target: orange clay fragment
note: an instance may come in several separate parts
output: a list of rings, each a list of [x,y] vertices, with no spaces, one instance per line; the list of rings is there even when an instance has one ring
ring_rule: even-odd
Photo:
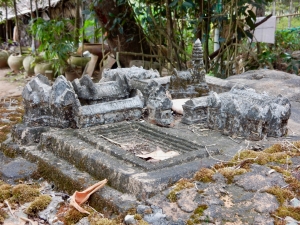
[[[80,206],[80,205],[87,201],[91,194],[92,194],[101,188],[107,183],[107,179],[105,179],[89,187],[85,190],[81,192],[75,191],[75,192],[71,197],[70,202],[70,206],[72,206],[78,210],[78,211],[84,213],[89,214],[91,214]]]

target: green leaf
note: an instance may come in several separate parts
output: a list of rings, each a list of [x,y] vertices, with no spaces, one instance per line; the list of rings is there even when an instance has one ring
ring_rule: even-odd
[[[256,17],[255,13],[251,10],[248,10],[247,12],[251,18],[255,21],[256,21]]]
[[[245,31],[245,33],[252,41],[253,37],[253,34],[249,31]]]
[[[179,0],[175,0],[169,4],[169,7],[173,7],[177,5]]]
[[[115,17],[116,16],[112,13],[110,12],[107,14],[111,17]]]
[[[183,2],[182,6],[189,8],[193,8],[194,6],[194,4],[190,2],[186,1],[184,2]]]
[[[249,15],[248,17],[245,18],[247,19],[245,19],[248,26],[253,30],[255,27],[255,25],[253,21]]]

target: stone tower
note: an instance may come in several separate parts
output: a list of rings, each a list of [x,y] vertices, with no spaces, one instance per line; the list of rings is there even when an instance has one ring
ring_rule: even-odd
[[[191,67],[190,72],[193,78],[194,82],[200,84],[198,83],[206,82],[205,79],[205,75],[206,73],[204,68],[203,57],[203,53],[201,41],[200,42],[199,37],[195,42],[193,47],[191,65],[192,65],[192,69]]]
[[[173,98],[191,98],[204,96],[208,95],[209,89],[207,84],[205,80],[205,75],[206,73],[204,68],[203,57],[203,52],[201,43],[199,39],[197,39],[193,47],[191,65],[191,69],[184,71],[178,71],[174,68],[174,75],[171,76],[170,83],[170,92]]]

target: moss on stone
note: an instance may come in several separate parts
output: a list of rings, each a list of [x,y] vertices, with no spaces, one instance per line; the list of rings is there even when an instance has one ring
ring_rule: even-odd
[[[64,218],[64,224],[68,225],[72,225],[77,223],[78,221],[87,216],[87,214],[79,212],[78,210],[72,207],[73,208],[71,208],[65,213]],[[91,209],[86,208],[85,205],[81,205],[84,209],[88,211],[89,210]]]
[[[278,217],[280,218],[284,218],[288,216],[293,218],[294,219],[298,221],[300,221],[300,207],[284,206],[279,207],[274,213],[275,217],[278,221]],[[277,222],[276,224],[278,224]]]
[[[274,195],[277,199],[280,205],[282,206],[285,202],[290,200],[295,197],[294,193],[287,189],[283,189],[283,188],[276,186],[274,186],[269,188],[265,191],[268,193]]]
[[[47,195],[42,195],[38,197],[29,205],[29,207],[25,210],[26,214],[33,216],[37,214],[40,211],[44,210],[50,203],[52,199],[51,196]]]
[[[211,169],[207,168],[202,168],[197,172],[196,172],[194,176],[194,180],[198,181],[203,182],[205,183],[214,181],[213,178],[213,176],[215,173],[216,172]]]
[[[22,204],[33,201],[34,199],[40,195],[40,191],[39,191],[38,187],[34,186],[30,186],[25,184],[18,184],[12,188],[12,196],[9,200],[12,202],[14,202]]]
[[[172,191],[170,191],[170,192],[167,196],[168,199],[172,202],[176,202],[177,200],[177,192],[181,191],[181,190],[190,188],[194,187],[194,185],[190,180],[186,179],[180,179],[175,185]]]
[[[222,168],[217,171],[222,174],[227,180],[227,183],[230,184],[233,182],[234,178],[234,176],[243,174],[247,172],[247,170],[243,168],[226,167],[224,168]]]
[[[260,152],[255,151],[251,150],[245,150],[238,153],[233,157],[232,162],[235,163],[242,162],[240,161],[246,160],[250,160],[254,163],[256,163],[260,165],[266,165],[267,163],[274,162],[284,164],[289,163],[287,164],[291,164],[291,156],[285,152],[278,152],[270,153],[262,151]]]
[[[204,211],[209,207],[206,205],[200,205],[194,210],[193,214],[190,217],[186,224],[188,225],[201,224],[201,222],[200,217],[203,216]]]
[[[94,212],[95,213],[91,213],[88,217],[88,219],[90,223],[90,225],[121,225],[121,223],[116,220],[112,220],[107,218],[103,218],[103,216],[98,213]]]
[[[298,196],[300,196],[300,181],[294,177],[292,176],[288,177],[285,177],[285,181],[289,184],[288,188],[290,188],[288,189],[292,191]]]
[[[7,199],[9,199],[12,195],[12,191],[11,193],[12,186],[8,184],[4,183],[3,182],[0,186],[0,202],[2,202]]]

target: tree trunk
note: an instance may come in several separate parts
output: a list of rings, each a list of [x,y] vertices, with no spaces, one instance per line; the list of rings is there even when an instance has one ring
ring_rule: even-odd
[[[9,34],[8,19],[8,9],[7,2],[5,2],[5,15],[6,21],[5,22],[6,36],[6,42],[8,42],[9,38]]]
[[[79,37],[80,21],[80,14],[81,0],[76,0],[75,18],[74,37],[74,45],[75,49],[78,49],[79,45]]]
[[[20,31],[18,18],[17,11],[16,0],[14,0],[13,3],[14,7],[15,19],[15,23],[17,35],[17,37],[19,44],[19,50],[21,56],[22,54],[21,42]]]
[[[146,39],[145,35],[142,30],[137,24],[135,19],[133,10],[127,1],[117,4],[118,1],[105,1],[101,1],[93,8],[96,14],[102,27],[105,28],[107,36],[107,41],[111,51],[115,56],[117,52],[132,52],[139,53],[150,54],[150,46]],[[121,53],[119,59],[122,66],[128,67],[131,60],[137,59],[141,59],[141,56],[128,55]]]
[[[48,0],[48,5],[49,9],[48,7],[48,12],[50,20],[52,19],[51,10],[51,0]]]

